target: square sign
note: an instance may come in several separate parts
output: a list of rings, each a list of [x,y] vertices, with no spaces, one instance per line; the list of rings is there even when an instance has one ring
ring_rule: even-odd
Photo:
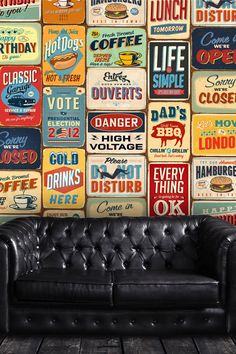
[[[190,68],[189,61],[189,43],[182,41],[154,41],[149,43],[149,98],[152,100],[184,100],[189,98],[189,86],[190,76],[189,72]]]
[[[0,104],[1,116],[0,125],[9,126],[36,126],[40,125],[42,112],[42,77],[41,68],[36,66],[4,66],[0,68],[0,89],[1,97]]]
[[[190,207],[190,183],[189,179],[190,175],[189,170],[189,164],[185,163],[151,163],[149,166],[149,216],[161,216],[168,215],[172,216],[183,215],[189,215]]]
[[[57,86],[79,86],[83,84],[85,79],[85,28],[81,26],[71,25],[59,25],[61,26],[52,25],[50,26],[44,26],[43,35],[43,46],[44,44],[42,64],[43,62],[43,81],[44,85]]]
[[[0,2],[0,21],[14,21],[12,22],[21,21],[35,21],[40,20],[41,14],[41,0],[4,0]]]
[[[44,23],[53,24],[80,24],[84,22],[85,14],[85,0],[43,0],[43,17]]]
[[[33,214],[41,212],[41,175],[39,172],[31,171],[1,171],[0,176],[0,214],[13,214],[17,216],[20,214]]]
[[[78,147],[84,145],[85,103],[85,89],[78,87],[45,87],[43,91],[44,96],[43,101],[44,112],[43,123],[43,137],[45,146],[71,147],[73,146]]]
[[[111,155],[88,156],[87,171],[87,192],[88,196],[99,197],[122,197],[126,196],[135,197],[145,196],[146,186],[146,160],[144,156],[139,156],[119,155],[114,157]]]
[[[43,204],[45,208],[54,209],[72,209],[83,208],[85,201],[85,151],[75,148],[48,149],[50,148],[44,150],[43,155]]]

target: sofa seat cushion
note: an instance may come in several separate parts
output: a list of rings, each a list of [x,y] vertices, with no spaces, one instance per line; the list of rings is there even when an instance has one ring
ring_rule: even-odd
[[[193,274],[184,272],[164,271],[114,271],[114,293],[113,297],[115,307],[130,307],[145,308],[143,307],[168,308],[215,307],[219,305],[219,282],[213,279],[197,274]]]
[[[112,306],[112,286],[111,273],[103,271],[85,271],[70,269],[55,269],[45,268],[28,274],[19,278],[16,282],[15,286],[16,296],[18,300],[29,301],[48,301],[72,303],[95,304],[102,304]]]

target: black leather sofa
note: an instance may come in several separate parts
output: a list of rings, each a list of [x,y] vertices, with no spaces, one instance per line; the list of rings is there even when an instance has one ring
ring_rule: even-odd
[[[206,216],[186,217],[134,218],[102,219],[89,219],[22,218],[11,221],[0,227],[0,332],[25,333],[56,333],[105,335],[159,335],[201,333],[233,332],[236,328],[236,228],[223,221]]]

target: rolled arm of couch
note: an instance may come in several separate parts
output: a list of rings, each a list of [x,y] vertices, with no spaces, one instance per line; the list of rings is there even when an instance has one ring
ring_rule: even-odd
[[[200,225],[199,236],[200,265],[203,273],[214,277],[220,281],[222,303],[226,310],[227,328],[228,332],[236,332],[236,227],[225,222],[219,219],[208,218]]]
[[[15,280],[21,275],[38,268],[39,252],[38,246],[37,225],[37,218],[20,218],[8,222],[0,226],[0,241],[6,245],[7,245],[9,253],[9,280]]]

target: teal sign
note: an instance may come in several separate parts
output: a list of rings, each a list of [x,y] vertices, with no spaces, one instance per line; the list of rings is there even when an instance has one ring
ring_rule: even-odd
[[[146,30],[139,28],[132,29],[128,28],[89,28],[87,35],[87,67],[118,67],[122,68],[133,67],[146,67]]]
[[[36,21],[40,20],[41,14],[41,0],[26,0],[24,1],[0,1],[0,21]]]

